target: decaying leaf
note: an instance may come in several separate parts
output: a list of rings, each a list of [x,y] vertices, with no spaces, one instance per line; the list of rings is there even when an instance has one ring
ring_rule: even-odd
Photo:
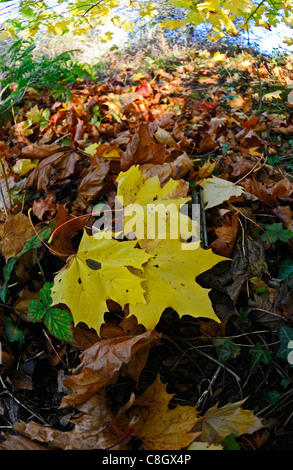
[[[158,376],[156,381],[146,389],[144,393],[136,400],[130,409],[127,414],[129,418],[136,418],[136,422],[133,427],[130,434],[142,440],[144,449],[149,450],[179,450],[186,447],[195,439],[200,435],[200,432],[193,432],[192,430],[200,420],[195,406],[186,406],[182,407],[178,405],[172,410],[168,406],[172,396],[166,392],[166,384],[162,383]],[[125,419],[125,415],[115,422],[117,428]]]
[[[13,257],[21,252],[27,240],[34,235],[34,231],[27,216],[21,212],[14,215],[9,215],[4,224],[3,235],[1,242],[1,248],[2,252],[5,257],[6,261],[11,257]]]
[[[237,437],[243,434],[250,434],[264,427],[261,419],[255,416],[253,411],[243,409],[242,406],[246,399],[233,403],[229,403],[222,407],[214,406],[207,411],[203,419],[200,423],[201,434],[199,438],[201,442],[207,442],[215,444],[217,443],[221,443],[226,436],[232,433]]]
[[[154,331],[144,333],[137,335],[103,339],[84,351],[81,356],[81,365],[80,370],[77,374],[69,376],[64,382],[64,385],[72,391],[72,394],[65,396],[62,401],[61,407],[75,406],[86,401],[90,398],[99,390],[111,383],[115,383],[119,374],[132,377],[137,382],[140,374],[146,362],[150,348],[154,345],[159,343],[161,335]]]
[[[146,123],[141,123],[138,129],[133,136],[127,147],[126,151],[122,154],[121,159],[121,167],[122,171],[126,171],[133,165],[147,163],[160,164],[164,163],[167,156],[165,145],[156,141],[153,134],[150,129],[149,125]]]

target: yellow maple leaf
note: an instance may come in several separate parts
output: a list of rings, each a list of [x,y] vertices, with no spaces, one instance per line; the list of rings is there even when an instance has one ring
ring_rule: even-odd
[[[100,144],[94,143],[92,144],[91,144],[87,147],[86,148],[84,151],[84,152],[92,157],[96,154],[97,149],[99,145]]]
[[[187,449],[188,450],[223,450],[223,446],[222,446],[219,444],[210,444],[207,442],[193,441],[191,444]]]
[[[226,54],[223,54],[218,51],[213,55],[213,60],[218,62],[222,62],[226,60],[227,59]]]
[[[245,190],[240,186],[238,186],[232,182],[213,176],[212,178],[208,178],[203,180],[200,185],[203,189],[203,199],[205,206],[205,210],[218,205],[225,201],[227,201],[233,196],[237,197],[241,195]]]
[[[140,171],[139,165],[133,165],[125,172],[119,173],[116,181],[118,182],[117,195],[117,201],[124,209],[123,225],[125,234],[134,231],[138,239],[152,239],[179,238],[186,241],[190,236],[197,237],[198,233],[198,224],[196,220],[192,220],[184,213],[179,213],[179,209],[183,206],[191,199],[187,194],[189,187],[188,183],[178,180],[170,179],[162,188],[158,176],[149,177]],[[131,230],[134,224],[136,230]],[[134,210],[136,216],[132,216]]]
[[[185,23],[185,21],[183,20],[168,20],[164,22],[162,22],[158,25],[163,28],[177,29],[178,28],[182,27]]]
[[[105,103],[108,107],[110,111],[110,112],[114,112],[119,116],[121,117],[123,115],[124,109],[127,105],[131,103],[137,99],[142,98],[142,92],[128,92],[130,93],[125,93],[120,95],[112,93],[110,93],[106,96],[107,100],[106,99]]]
[[[105,238],[105,234],[101,232],[91,237],[84,232],[77,253],[69,258],[65,267],[55,276],[52,291],[53,304],[61,303],[68,306],[71,311],[75,325],[81,321],[93,328],[98,332],[104,320],[104,313],[108,311],[106,300],[111,299],[123,307],[128,304],[145,302],[143,289],[141,285],[142,279],[130,272],[129,267],[139,269],[151,257],[141,249],[135,248],[137,241],[131,241],[121,242],[117,240]]]
[[[266,100],[271,101],[274,99],[281,99],[281,95],[283,91],[284,90],[276,90],[274,91],[266,94],[262,97]]]
[[[129,412],[129,417],[139,417],[130,434],[142,440],[144,449],[151,450],[179,450],[188,446],[193,440],[199,436],[200,432],[192,432],[193,428],[200,420],[195,406],[185,406],[183,407],[177,406],[173,409],[169,409],[169,403],[173,395],[166,393],[166,384],[163,384],[158,376],[155,382],[147,388],[143,394],[138,398]],[[118,424],[120,425],[119,419]]]
[[[42,110],[39,109],[37,105],[36,105],[30,109],[30,110],[26,112],[26,116],[28,120],[28,121],[35,122],[39,118],[41,118],[42,114]]]
[[[161,315],[166,308],[171,307],[178,313],[179,317],[183,315],[190,315],[194,317],[201,317],[210,318],[218,322],[220,322],[213,309],[208,295],[209,289],[202,288],[195,280],[198,275],[210,269],[216,264],[227,259],[213,253],[212,250],[203,250],[198,243],[196,249],[188,251],[182,249],[182,245],[179,240],[163,240],[147,241],[141,242],[141,246],[152,256],[146,264],[140,274],[143,280],[142,285],[146,292],[145,296],[146,300],[145,304],[130,305],[129,312],[137,317],[139,323],[143,324],[147,330],[153,330],[159,320]]]
[[[31,159],[23,158],[25,159],[21,159],[17,160],[16,164],[12,167],[13,172],[19,175],[20,176],[22,176],[28,173],[31,169],[36,167],[38,165],[38,161],[34,160],[33,162]]]
[[[202,425],[201,430],[201,434],[199,440],[203,442],[221,443],[226,436],[232,433],[237,437],[243,434],[250,434],[264,427],[261,419],[255,416],[253,411],[241,408],[245,400],[246,399],[233,403],[229,403],[223,407],[219,408],[217,404],[209,409],[200,423]]]
[[[249,0],[225,0],[224,4],[224,8],[228,10],[233,14],[237,15],[238,14],[245,13],[249,13],[253,7],[253,3]]]

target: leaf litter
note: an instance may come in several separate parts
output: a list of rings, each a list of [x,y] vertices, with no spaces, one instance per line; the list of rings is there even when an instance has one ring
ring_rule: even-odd
[[[273,62],[265,65],[261,56],[256,71],[254,58],[245,52],[222,59],[206,50],[187,54],[181,59],[166,61],[165,70],[154,65],[142,74],[113,67],[102,83],[85,80],[70,85],[71,98],[65,103],[55,102],[53,96],[35,99],[25,96],[16,122],[5,122],[1,129],[1,187],[5,192],[1,205],[1,266],[2,274],[0,324],[2,351],[1,377],[3,410],[1,414],[1,450],[20,449],[113,449],[190,450],[237,448],[248,450],[285,447],[292,443],[293,429],[291,420],[292,366],[279,348],[290,351],[283,343],[282,328],[292,328],[292,147],[291,65],[278,75]],[[196,250],[182,250],[178,240],[105,239],[93,229],[105,206],[113,209],[113,224],[120,216],[124,225],[128,222],[114,207],[118,196],[143,206],[149,203],[198,203],[201,208],[200,240]],[[34,113],[44,117],[30,129]],[[283,91],[289,94],[288,100],[281,99]],[[259,96],[259,76],[263,93]],[[266,81],[268,66],[271,80]]]

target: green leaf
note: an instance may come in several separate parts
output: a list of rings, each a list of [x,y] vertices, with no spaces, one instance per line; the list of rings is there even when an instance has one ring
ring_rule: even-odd
[[[280,328],[279,332],[280,346],[277,352],[277,357],[280,358],[285,359],[283,360],[288,361],[288,357],[289,353],[293,350],[293,348],[288,348],[288,343],[293,340],[293,329],[289,327],[285,326],[284,326]],[[291,365],[290,363],[290,367],[293,367],[292,363]]]
[[[286,389],[291,383],[292,382],[288,379],[282,379],[281,384],[284,389]]]
[[[283,224],[281,223],[274,223],[276,224],[271,224],[266,230],[260,237],[260,239],[266,242],[273,243],[274,243],[278,240],[279,236],[279,232],[283,229]]]
[[[7,285],[14,267],[14,266],[17,261],[17,259],[15,258],[10,258],[7,262],[3,269],[3,275],[4,281],[1,287],[0,292],[0,299],[3,301],[1,302],[5,302],[5,300],[7,292]]]
[[[72,315],[67,311],[60,308],[52,308],[50,307],[52,303],[51,290],[52,284],[47,281],[39,293],[41,300],[33,300],[29,303],[28,312],[28,318],[34,322],[39,322],[44,318],[45,323],[50,333],[63,341],[68,341],[72,340]]]
[[[279,240],[286,243],[293,237],[293,233],[291,230],[287,229],[283,229],[283,224],[281,223],[275,223],[270,225],[260,237],[260,239],[271,244],[275,243],[278,239]]]
[[[221,361],[226,361],[231,358],[234,358],[238,356],[240,352],[240,347],[234,343],[231,339],[219,338],[214,338],[213,341],[214,346],[216,347],[216,351],[218,355],[218,359]]]
[[[232,433],[225,437],[221,444],[223,446],[223,450],[241,450],[241,449],[235,438],[234,434]]]
[[[250,311],[251,313],[251,308],[247,308],[247,309],[240,308],[239,311],[239,319],[242,324],[248,324],[249,318],[248,319]]]
[[[112,112],[111,114],[116,121],[122,124],[122,122],[118,115],[116,113]]]
[[[28,307],[28,314],[29,320],[33,321],[35,323],[41,321],[41,320],[47,312],[48,308],[42,301],[36,300],[31,300]]]
[[[285,229],[279,232],[279,240],[280,240],[286,243],[293,237],[293,233],[292,231],[288,229]]]
[[[59,308],[50,308],[47,312],[45,318],[45,322],[48,329],[50,333],[63,341],[68,341],[72,340],[73,336],[72,325],[72,318],[71,314],[67,311]]]
[[[273,156],[269,156],[267,160],[267,162],[268,164],[273,166],[275,164],[279,163],[279,159],[278,155],[271,155]]]
[[[267,397],[267,402],[270,404],[275,405],[279,402],[281,394],[276,390],[272,390],[268,392]]]
[[[3,269],[3,275],[4,281],[0,289],[0,299],[5,302],[7,291],[7,286],[15,264],[20,259],[23,254],[32,249],[37,248],[41,245],[42,241],[41,240],[48,240],[51,234],[51,229],[46,227],[46,228],[40,231],[39,234],[32,237],[26,242],[23,249],[16,256],[9,259]]]
[[[45,306],[50,307],[52,303],[51,293],[52,283],[46,282],[43,287],[40,291],[39,293],[41,301],[42,301]]]
[[[263,348],[260,344],[261,343],[256,343],[256,344],[253,348],[249,350],[249,353],[253,356],[252,363],[250,368],[250,372],[252,372],[261,362],[267,364],[270,362],[272,351]]]
[[[292,283],[293,279],[293,260],[289,258],[286,259],[281,261],[280,266],[279,264],[278,278],[285,281],[289,286]]]
[[[15,342],[16,341],[20,343],[24,343],[25,341],[25,335],[23,331],[14,325],[13,321],[10,317],[6,317],[5,320],[5,332],[9,341],[11,342]]]

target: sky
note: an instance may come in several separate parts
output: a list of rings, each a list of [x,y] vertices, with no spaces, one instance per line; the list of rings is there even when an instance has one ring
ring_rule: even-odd
[[[263,28],[252,28],[249,34],[251,43],[252,45],[254,40],[258,45],[258,49],[262,52],[272,53],[277,47],[281,52],[285,47],[284,51],[293,53],[293,46],[290,47],[281,43],[286,36],[292,37],[293,30],[281,24],[276,27],[272,27],[271,31],[268,31]],[[19,3],[19,0],[8,1],[0,2],[0,22],[12,16],[17,16]],[[114,31],[116,43],[120,36],[122,41],[125,35],[121,34],[121,30],[112,25],[111,27],[107,26],[104,31]],[[52,6],[56,6],[58,0],[47,0],[48,4]],[[62,5],[56,8],[62,8]]]

